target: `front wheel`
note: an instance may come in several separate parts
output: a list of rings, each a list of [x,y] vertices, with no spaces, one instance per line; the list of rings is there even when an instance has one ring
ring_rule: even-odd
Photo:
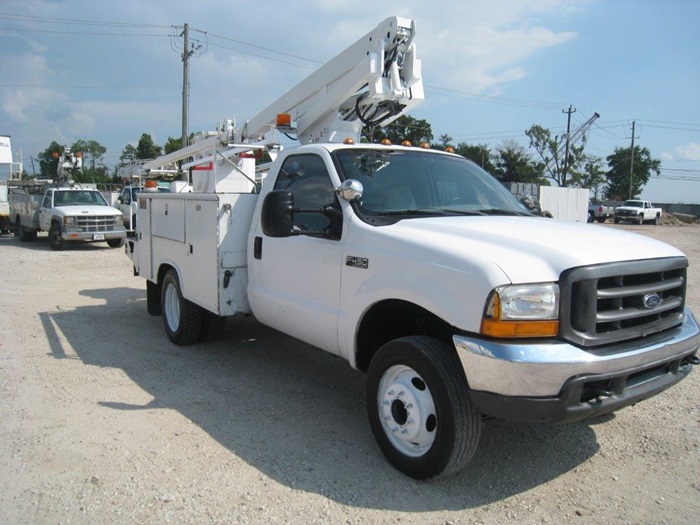
[[[118,248],[123,246],[124,244],[124,238],[117,238],[115,239],[109,239],[106,241],[109,247],[112,248]]]
[[[439,340],[422,336],[412,336],[390,341],[381,348],[371,361],[368,372],[366,396],[367,409],[371,428],[380,448],[390,463],[400,471],[416,479],[424,479],[456,473],[470,461],[477,449],[481,428],[481,416],[471,403],[463,370],[454,350]]]
[[[49,241],[51,248],[55,251],[59,251],[63,250],[65,246],[65,242],[62,236],[61,226],[55,222],[51,224],[49,232]]]
[[[177,345],[186,345],[194,343],[199,340],[201,330],[203,310],[198,306],[183,297],[177,274],[174,270],[168,270],[163,280],[161,296],[161,306],[165,330],[171,342]]]
[[[639,215],[637,221],[638,225],[642,225],[644,222],[644,220],[643,215]]]

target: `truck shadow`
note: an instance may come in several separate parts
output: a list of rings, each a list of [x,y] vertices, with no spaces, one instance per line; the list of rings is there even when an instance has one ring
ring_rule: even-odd
[[[507,423],[494,420],[485,422],[480,447],[474,461],[457,477],[418,483],[394,470],[383,458],[370,431],[364,406],[364,375],[351,369],[344,360],[298,342],[247,317],[228,319],[224,340],[182,348],[172,345],[164,334],[161,319],[146,315],[145,291],[127,288],[85,290],[80,294],[105,300],[105,305],[83,306],[64,311],[39,313],[54,358],[74,358],[75,353],[85,365],[118,368],[154,399],[145,405],[134,405],[119,399],[95,397],[100,406],[119,411],[171,409],[181,413],[231,452],[267,476],[294,489],[316,493],[343,504],[363,508],[391,509],[409,512],[464,509],[486,505],[544,484],[579,466],[599,450],[595,433],[588,424],[552,426]],[[62,339],[71,346],[64,349]]]

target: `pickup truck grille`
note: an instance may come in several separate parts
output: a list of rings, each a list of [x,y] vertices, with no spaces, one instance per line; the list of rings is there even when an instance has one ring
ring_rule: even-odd
[[[564,273],[560,281],[562,304],[562,320],[560,331],[562,337],[582,346],[596,346],[620,342],[649,336],[679,325],[683,322],[686,287],[687,260],[683,257],[637,261],[576,268]]]
[[[640,212],[636,210],[615,210],[615,214],[621,216],[634,216],[636,217]]]
[[[77,226],[84,232],[89,232],[93,233],[102,232],[109,232],[114,231],[115,221],[115,216],[101,216],[77,217]]]

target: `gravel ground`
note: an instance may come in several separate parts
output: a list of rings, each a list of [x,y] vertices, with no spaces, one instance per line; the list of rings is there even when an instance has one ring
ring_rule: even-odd
[[[109,249],[103,243],[73,246],[63,252],[51,252],[46,237],[24,245],[11,236],[1,236],[0,254],[4,269],[0,287],[0,518],[0,524],[131,524],[136,523],[259,524],[434,524],[569,523],[697,524],[700,516],[700,370],[664,394],[613,415],[582,423],[548,426],[486,421],[477,457],[460,476],[421,483],[399,474],[385,462],[369,430],[364,407],[364,377],[343,361],[287,337],[248,318],[228,320],[224,341],[180,349],[167,341],[160,319],[146,315],[144,279],[132,277],[130,262],[121,249]],[[684,251],[690,258],[689,305],[700,314],[700,226],[622,226],[593,224],[589,227],[623,228],[664,240]]]

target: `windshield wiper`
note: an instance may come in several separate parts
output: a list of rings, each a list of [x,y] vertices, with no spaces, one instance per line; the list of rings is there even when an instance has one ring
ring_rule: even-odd
[[[375,213],[378,215],[397,216],[420,215],[444,215],[445,211],[440,210],[428,209],[407,209],[405,210],[395,210],[379,211]]]
[[[485,209],[479,210],[479,213],[485,215],[497,215],[518,216],[530,216],[531,214],[509,210],[497,208],[491,208],[489,209]]]

